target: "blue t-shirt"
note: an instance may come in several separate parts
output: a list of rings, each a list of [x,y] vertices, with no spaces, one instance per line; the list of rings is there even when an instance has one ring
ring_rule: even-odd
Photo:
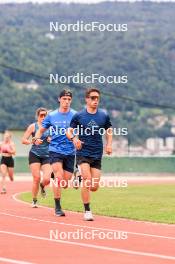
[[[70,109],[70,111],[65,113],[61,112],[60,113],[58,109],[54,111],[49,113],[46,117],[42,123],[42,127],[47,129],[49,128],[51,139],[51,141],[49,147],[49,151],[61,154],[68,155],[74,155],[75,153],[75,149],[73,143],[67,138],[66,133],[67,128],[70,127],[70,123],[72,119],[76,112],[72,109]]]
[[[85,109],[80,112],[76,113],[72,119],[70,126],[71,127],[75,129],[74,132],[76,135],[76,131],[79,135],[79,139],[84,142],[81,149],[77,151],[77,156],[91,157],[95,159],[101,159],[103,152],[103,146],[102,135],[104,135],[107,129],[111,127],[111,122],[109,116],[106,112],[99,108],[95,114],[88,113],[86,109]]]
[[[49,157],[49,144],[47,140],[50,135],[49,134],[49,130],[48,130],[44,132],[41,138],[43,141],[43,143],[39,145],[33,144],[31,148],[31,152],[40,157]],[[36,122],[35,124],[35,130],[33,134],[32,132],[32,136],[34,137],[36,133],[39,128],[38,124]]]

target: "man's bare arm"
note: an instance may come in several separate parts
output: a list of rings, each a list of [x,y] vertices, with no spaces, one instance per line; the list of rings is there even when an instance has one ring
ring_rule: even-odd
[[[66,132],[66,135],[69,140],[71,140],[74,135],[73,134],[73,128],[69,127]]]
[[[72,141],[74,145],[77,150],[81,149],[82,147],[83,142],[80,140],[78,138],[75,134],[74,136],[74,132],[73,134],[74,129],[70,127],[70,128],[67,129],[66,135],[68,139]]]
[[[113,131],[112,127],[111,127],[107,129],[106,132],[106,143],[105,150],[106,154],[110,155],[111,153],[112,155],[112,143],[113,135]]]

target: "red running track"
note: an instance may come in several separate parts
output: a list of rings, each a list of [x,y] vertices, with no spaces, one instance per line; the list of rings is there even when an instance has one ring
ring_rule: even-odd
[[[31,182],[17,182],[12,184],[8,183],[8,193],[5,195],[0,195],[0,263],[8,263],[29,264],[33,263],[52,264],[57,263],[61,264],[74,263],[78,264],[99,263],[138,264],[175,264],[175,225],[160,224],[122,219],[99,216],[95,216],[95,221],[91,222],[86,222],[82,220],[83,215],[80,213],[66,212],[66,217],[60,219],[54,215],[54,210],[42,207],[38,208],[32,208],[29,204],[19,201],[17,193],[30,190],[31,186]],[[81,237],[77,237],[78,231]]]

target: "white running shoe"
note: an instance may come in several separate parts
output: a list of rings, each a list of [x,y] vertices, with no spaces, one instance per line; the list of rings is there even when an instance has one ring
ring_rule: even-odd
[[[94,219],[91,211],[85,211],[84,216],[84,220],[87,221],[93,221]]]
[[[37,201],[33,201],[32,204],[32,208],[38,208],[38,206]]]

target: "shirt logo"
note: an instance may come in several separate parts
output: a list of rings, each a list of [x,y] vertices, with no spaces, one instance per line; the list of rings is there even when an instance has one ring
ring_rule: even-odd
[[[87,126],[92,128],[93,127],[98,127],[98,124],[92,119],[87,125]]]

